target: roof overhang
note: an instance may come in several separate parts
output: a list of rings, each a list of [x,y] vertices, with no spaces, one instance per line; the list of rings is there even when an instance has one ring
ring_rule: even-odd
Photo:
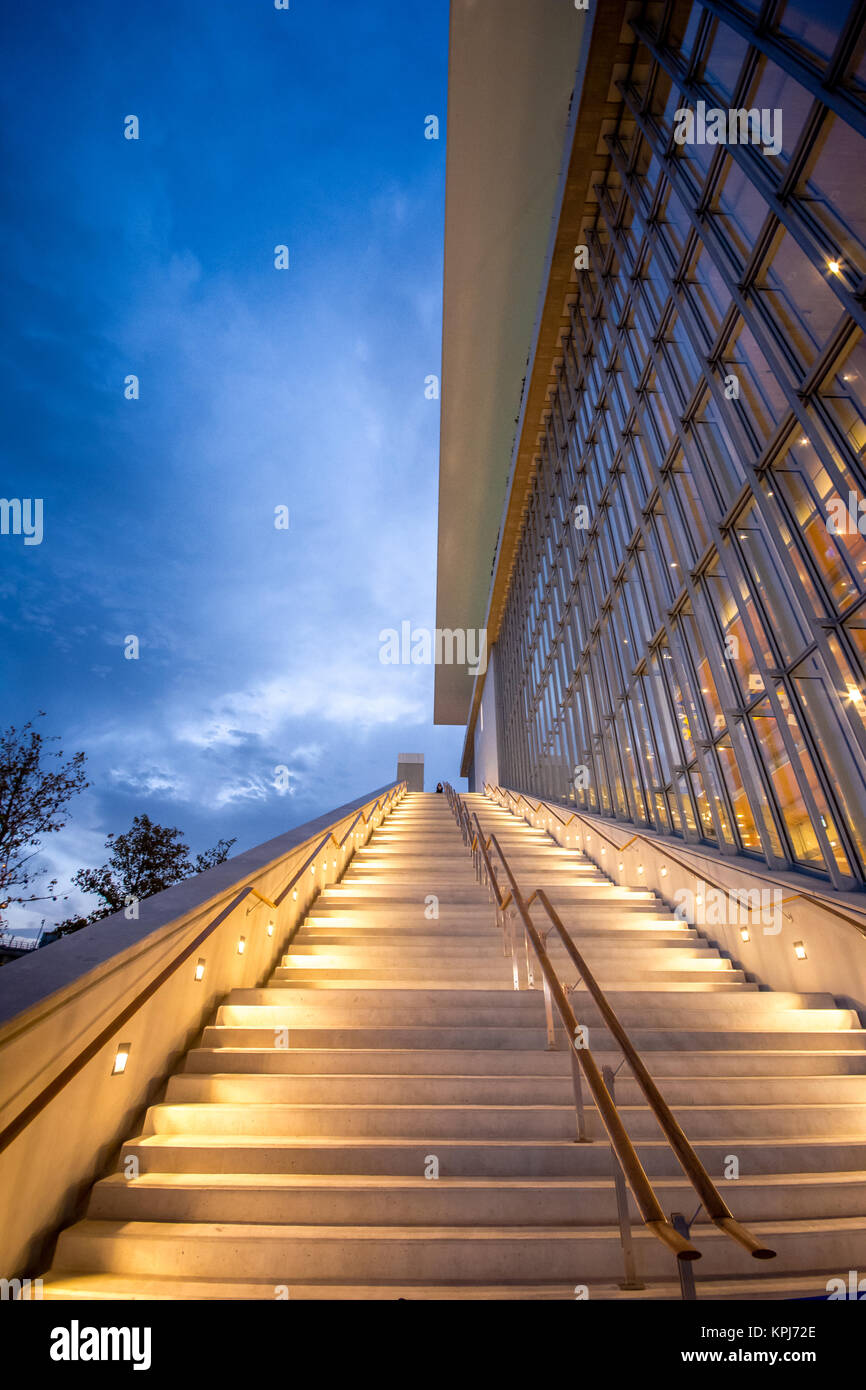
[[[533,328],[530,335],[531,345],[510,460],[510,468],[483,620],[490,648],[497,641],[511,583],[530,492],[562,357],[562,343],[570,331],[569,308],[575,289],[574,247],[585,239],[585,229],[594,217],[597,203],[594,188],[603,181],[609,157],[604,136],[613,130],[623,101],[618,84],[626,78],[634,39],[625,22],[630,0],[610,0],[603,6],[595,6],[592,24],[587,26],[581,51],[563,162]],[[483,673],[470,681],[461,775],[468,775],[472,758],[474,729],[484,685]]]
[[[449,54],[437,597],[437,628],[467,631],[484,628],[499,525],[506,502],[517,420],[552,231],[558,210],[562,155],[586,14],[564,0],[452,0]],[[434,723],[465,724],[471,708],[474,681],[465,666],[438,664],[435,678]]]

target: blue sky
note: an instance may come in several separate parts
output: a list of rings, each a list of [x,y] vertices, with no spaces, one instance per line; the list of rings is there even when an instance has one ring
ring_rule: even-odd
[[[150,0],[146,6],[51,1],[10,11],[0,103],[5,190],[1,225],[7,346],[0,385],[5,421],[1,495],[45,499],[42,544],[0,536],[0,646],[3,726],[46,709],[45,730],[88,755],[92,788],[73,803],[70,827],[47,843],[47,863],[64,878],[80,865],[102,862],[104,835],[126,829],[136,811],[184,829],[194,850],[234,835],[241,850],[392,779],[399,750],[425,752],[428,779],[456,775],[463,730],[432,726],[432,668],[381,664],[379,632],[402,623],[434,628],[439,401],[425,399],[424,380],[440,369],[448,0],[293,0],[287,13],[266,0]],[[423,138],[428,114],[441,117],[441,139]],[[140,139],[124,140],[124,118],[139,117]],[[278,244],[289,247],[290,270],[273,268]],[[124,659],[125,637],[140,639],[140,659]],[[128,374],[140,379],[140,399],[123,397]],[[291,771],[288,791],[273,786],[278,765]],[[289,507],[289,530],[273,526],[278,506]]]

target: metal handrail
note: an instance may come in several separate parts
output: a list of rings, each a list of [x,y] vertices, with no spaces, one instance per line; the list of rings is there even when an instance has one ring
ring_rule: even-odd
[[[533,808],[531,800],[522,793],[515,794],[495,784],[486,783],[485,794],[488,788],[517,805],[523,800],[535,816],[542,813],[553,815],[563,826],[568,826],[574,820],[579,820],[619,853],[623,852],[638,840],[662,854],[690,874],[696,873],[695,865],[689,864],[668,848],[643,832],[635,832],[624,844],[620,845],[590,820],[583,812],[577,811],[571,813],[566,820],[550,803],[539,801],[538,806]],[[866,935],[866,922],[849,912],[837,907],[818,894],[802,890],[782,899],[783,904],[801,900],[819,908],[855,927],[861,934]],[[750,868],[749,873],[755,878],[778,887],[791,887],[769,875]],[[729,886],[701,871],[703,880],[726,894],[730,891]],[[699,849],[695,848],[694,852],[698,857],[702,857]]]
[[[775,1254],[736,1220],[694,1150],[606,997],[543,889],[538,888],[527,901],[527,910],[537,898],[546,912],[598,1008],[610,1032],[616,1040],[639,1086],[664,1132],[683,1170],[699,1197],[711,1221],[758,1259],[772,1258]]]
[[[664,1135],[713,1224],[758,1259],[771,1259],[777,1253],[762,1243],[734,1217],[670,1109],[602,990],[542,888],[538,888],[524,900],[507,860],[494,834],[486,839],[475,812],[476,832],[471,845],[474,854],[480,853],[499,910],[504,911],[512,901],[521,915],[526,934],[539,960],[546,987],[550,990],[570,1037],[575,1038],[576,1019],[565,998],[565,993],[528,913],[536,899],[545,910],[625,1058]],[[615,1104],[590,1054],[590,1071],[583,1065],[586,1049],[573,1047],[584,1071],[612,1145],[631,1186],[645,1224],[668,1245],[667,1234],[656,1228],[657,1218],[648,1219],[646,1210],[662,1210],[623,1125]],[[488,853],[493,844],[511,887],[506,897],[502,894]],[[611,1110],[628,1146],[621,1151],[607,1122]],[[455,795],[451,805],[459,804],[469,821],[462,799]],[[599,1102],[598,1084],[604,1089],[605,1105]],[[568,1022],[560,1003],[562,998],[568,1009]],[[678,1254],[679,1258],[695,1259],[699,1252],[692,1255]],[[684,1239],[674,1230],[678,1240]]]
[[[489,887],[495,896],[497,911],[504,913],[512,902],[520,913],[526,934],[538,959],[545,985],[545,1004],[548,1016],[548,1037],[552,1042],[553,1034],[550,1004],[554,1001],[570,1042],[573,1064],[575,1055],[592,1094],[616,1157],[626,1174],[644,1223],[650,1231],[680,1259],[691,1260],[700,1258],[700,1252],[668,1222],[647,1176],[590,1049],[577,1044],[582,1031],[562,985],[529,916],[510,867],[494,837],[486,840],[475,815],[476,830],[469,845],[474,857],[480,853],[486,869]],[[494,844],[511,886],[506,893],[501,890],[489,856],[489,843]],[[449,800],[460,824],[472,828],[462,798],[449,794]],[[583,1138],[582,1129],[582,1104],[577,1080],[576,1097],[579,1119],[579,1138]]]
[[[342,850],[348,838],[360,819],[368,826],[381,806],[383,814],[396,793],[405,788],[405,781],[390,789],[386,796],[377,798],[369,816],[364,816],[363,809],[356,815],[339,842],[333,832],[329,830],[283,889],[278,893],[275,901],[269,905],[276,908],[282,903],[289,892],[318,857],[324,847],[332,840],[338,850]],[[262,900],[270,902],[267,898]]]
[[[86,1065],[134,1015],[160,987],[240,905],[249,896],[254,896],[276,910],[331,837],[335,838],[329,830],[274,902],[251,884],[245,885],[217,914],[196,937],[164,966],[108,1024],[0,1131],[0,1152],[4,1151]],[[365,822],[369,824],[381,806],[384,813],[393,797],[406,788],[404,782],[396,785],[383,797],[378,798]],[[352,823],[350,831],[363,815],[362,810]]]
[[[618,1111],[589,1048],[577,1045],[581,1030],[561,983],[532,921],[511,869],[495,837],[491,835],[490,840],[496,850],[510,885],[510,897],[521,916],[525,930],[535,952],[551,994],[571,1042],[613,1148],[629,1182],[644,1223],[650,1231],[681,1259],[692,1260],[700,1258],[700,1252],[668,1222]]]

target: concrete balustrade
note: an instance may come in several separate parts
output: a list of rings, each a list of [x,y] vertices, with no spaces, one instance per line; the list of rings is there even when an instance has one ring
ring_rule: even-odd
[[[160,1091],[166,1079],[223,997],[232,989],[258,986],[270,976],[293,932],[320,891],[340,876],[349,861],[406,790],[398,783],[343,806],[141,902],[136,921],[119,912],[0,970],[0,1183],[4,1209],[0,1229],[0,1277],[10,1278],[42,1267],[45,1243],[62,1223],[74,1218],[92,1181],[103,1171],[135,1120]],[[50,1086],[58,1086],[64,1072],[216,920],[218,925],[99,1048],[13,1137],[7,1131]],[[363,817],[339,851],[331,839],[293,887],[288,886],[328,831],[340,843],[360,813]],[[124,1070],[111,1074],[120,1044],[130,1048]]]
[[[619,886],[652,890],[673,910],[688,908],[684,918],[758,983],[775,990],[833,994],[840,1006],[856,1009],[866,1023],[866,908],[861,894],[836,892],[809,874],[771,873],[741,855],[732,856],[677,840],[648,835],[613,820],[531,796],[516,809],[504,794],[521,795],[516,790],[488,787],[487,791],[497,803],[517,810],[532,827],[548,832],[557,844],[582,852]],[[717,912],[713,885],[720,885],[729,896],[729,912]],[[769,897],[746,898],[757,906],[750,913],[736,898],[763,892]],[[835,915],[834,910],[862,921],[862,928]],[[776,909],[772,893],[777,889],[781,902]],[[794,951],[796,943],[802,943],[803,958]],[[743,940],[742,927],[746,926],[749,940]]]

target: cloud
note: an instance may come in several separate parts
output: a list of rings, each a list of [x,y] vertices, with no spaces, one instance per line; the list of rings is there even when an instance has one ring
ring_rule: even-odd
[[[92,909],[97,899],[82,892],[71,884],[72,875],[83,866],[97,866],[106,860],[105,831],[72,821],[57,835],[47,837],[38,860],[39,866],[46,873],[27,890],[37,893],[47,892],[47,884],[55,877],[58,881],[58,902],[49,900],[10,908],[4,912],[10,933],[24,932],[28,934],[38,931],[44,918],[47,926]],[[61,900],[68,893],[68,901]]]
[[[318,669],[307,675],[274,678],[238,691],[228,692],[215,700],[203,717],[186,719],[173,730],[176,739],[200,748],[239,747],[255,739],[273,744],[293,721],[315,717],[316,721],[368,730],[397,723],[421,723],[428,714],[428,698],[405,673],[381,667],[376,670],[342,663],[326,670]]]

